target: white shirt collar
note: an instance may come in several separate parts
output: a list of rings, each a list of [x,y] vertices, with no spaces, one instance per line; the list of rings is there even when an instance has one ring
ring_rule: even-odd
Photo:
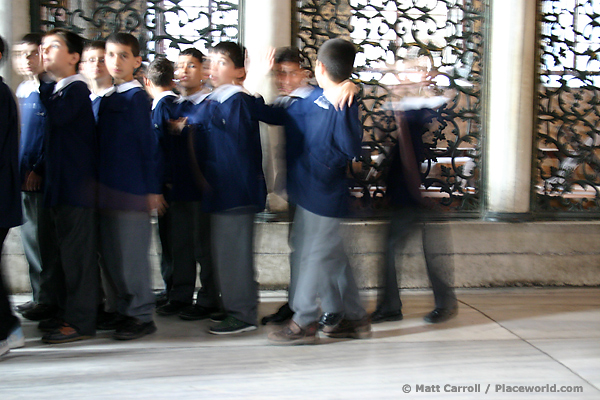
[[[122,93],[130,90],[136,88],[143,88],[143,86],[140,82],[135,79],[134,80],[117,85],[116,86],[116,92],[118,93]]]
[[[68,77],[64,78],[57,82],[54,88],[53,93],[53,94],[57,93],[66,87],[70,84],[77,81],[81,81],[87,84],[86,80],[84,79],[82,75],[78,74],[75,74]]]
[[[168,96],[172,96],[177,97],[177,95],[172,91],[165,91],[163,92],[162,92],[157,96],[153,99],[152,106],[152,110],[154,110],[161,99]],[[177,101],[179,100],[178,98]]]
[[[110,86],[110,87],[104,89],[98,93],[91,93],[90,96],[90,100],[93,101],[98,98],[101,97],[109,96],[116,91],[116,88],[114,86]]]
[[[213,90],[213,91],[210,95],[210,99],[222,103],[228,100],[232,96],[237,93],[242,92],[248,94],[248,92],[243,86],[229,84],[225,84],[220,86]]]
[[[296,89],[292,92],[290,93],[289,97],[294,97],[305,98],[309,96],[315,88],[313,86],[307,85],[306,86],[302,86]]]
[[[185,101],[189,101],[196,105],[200,103],[205,99],[211,94],[210,90],[205,88],[205,89],[188,96],[180,96],[176,101],[178,104],[182,103]]]
[[[32,95],[30,94],[35,92],[39,93],[39,82],[35,80],[31,79],[29,80],[23,81],[18,87],[16,92],[16,96],[19,98],[26,98]]]

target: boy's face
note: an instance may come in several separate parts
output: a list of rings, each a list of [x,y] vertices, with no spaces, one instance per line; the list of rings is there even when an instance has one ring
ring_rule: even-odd
[[[20,68],[22,68],[23,74],[29,76],[39,75],[43,70],[41,59],[39,51],[39,47],[35,44],[28,43],[20,45]]]
[[[175,75],[179,82],[179,86],[186,89],[197,89],[201,87],[208,77],[208,74],[202,62],[195,57],[190,55],[180,55],[176,64]]]
[[[214,52],[210,54],[211,68],[210,67],[211,74],[211,81],[214,87],[218,87],[225,84],[236,84],[245,76],[245,72],[244,68],[236,68],[232,60],[224,54]]]
[[[88,49],[83,52],[82,63],[81,69],[84,76],[90,80],[101,80],[110,77],[108,70],[105,63],[105,50],[101,49]]]
[[[135,69],[140,67],[142,61],[140,56],[135,57],[132,52],[130,46],[117,43],[106,43],[105,63],[109,73],[115,80],[115,83],[122,83],[132,81]]]
[[[70,75],[75,72],[75,68],[81,56],[77,52],[69,53],[67,45],[61,37],[57,35],[50,35],[44,37],[41,45],[43,65],[44,70],[59,78],[63,78]]]
[[[308,75],[306,70],[301,68],[299,64],[294,62],[287,61],[277,64],[275,64],[274,69],[276,81],[276,85],[278,89],[282,94],[287,95],[291,94],[295,90],[305,85],[305,80],[307,79]]]

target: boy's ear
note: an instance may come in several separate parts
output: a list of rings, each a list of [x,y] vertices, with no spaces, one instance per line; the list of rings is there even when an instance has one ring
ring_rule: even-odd
[[[240,67],[242,68],[235,68],[235,78],[238,79],[244,78],[246,74],[246,71],[244,67]]]
[[[135,56],[135,61],[136,61],[135,65],[135,69],[139,68],[141,66],[142,62],[142,58],[141,56],[137,56],[136,58]]]
[[[78,62],[79,62],[81,58],[81,54],[77,52],[72,52],[74,53],[69,53],[70,58],[70,62],[69,63],[74,66],[76,66]]]

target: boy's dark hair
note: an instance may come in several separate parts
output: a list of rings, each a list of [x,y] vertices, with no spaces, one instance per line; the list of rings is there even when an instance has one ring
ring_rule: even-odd
[[[0,35],[0,54],[2,55],[2,59],[0,59],[0,64],[3,60],[4,62],[4,55],[6,46],[4,41],[2,37]]]
[[[298,48],[294,47],[285,47],[277,49],[274,59],[275,64],[280,64],[284,62],[296,63],[300,65],[302,63],[302,59],[301,54]]]
[[[97,40],[97,41],[88,41],[84,47],[83,51],[92,50],[105,50],[106,46],[106,42],[104,41]]]
[[[324,66],[330,79],[336,83],[339,83],[349,78],[352,72],[356,53],[356,49],[354,44],[344,39],[337,38],[326,41],[320,48],[317,55],[317,60],[321,62]]]
[[[171,86],[174,78],[174,67],[173,63],[163,56],[158,56],[149,64],[148,69],[146,75],[147,79],[151,81],[155,86],[164,87]]]
[[[40,46],[42,41],[42,35],[38,33],[28,33],[27,35],[26,33],[18,43],[19,44],[28,44],[33,45]]]
[[[131,50],[134,57],[138,57],[140,54],[140,45],[138,40],[132,34],[120,32],[118,33],[113,33],[106,39],[106,43],[114,43],[122,45],[129,46]]]
[[[205,57],[203,53],[199,50],[195,48],[191,47],[181,51],[178,56],[191,56],[195,58],[201,63],[205,62]]]
[[[83,51],[84,43],[84,39],[76,33],[60,28],[55,28],[45,33],[44,37],[51,36],[59,36],[66,43],[69,54],[77,53],[81,56]],[[78,62],[77,68],[79,64]]]
[[[235,68],[245,68],[245,57],[246,49],[242,46],[233,42],[229,41],[225,41],[219,43],[212,48],[211,52],[221,54],[226,56],[230,58],[234,64]]]

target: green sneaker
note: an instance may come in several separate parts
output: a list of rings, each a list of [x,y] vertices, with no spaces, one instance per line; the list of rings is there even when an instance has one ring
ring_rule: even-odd
[[[217,335],[223,335],[240,333],[245,332],[252,331],[257,329],[256,325],[246,323],[235,318],[231,316],[227,316],[223,321],[209,328],[209,333]]]

